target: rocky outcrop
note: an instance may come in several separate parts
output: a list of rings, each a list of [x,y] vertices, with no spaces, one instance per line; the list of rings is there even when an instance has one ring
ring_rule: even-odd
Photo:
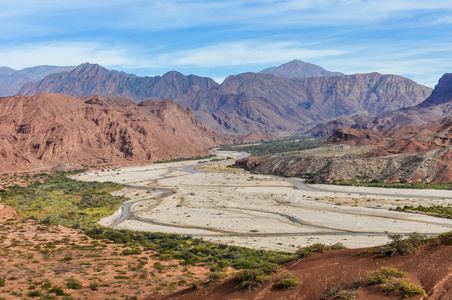
[[[180,125],[174,124],[170,118],[162,119],[158,117],[166,114],[165,110],[173,111],[185,111],[176,104],[163,101],[168,104],[160,108],[156,115],[135,104],[125,105],[126,101],[110,100],[96,96],[77,99],[63,94],[39,94],[31,97],[22,95],[0,98],[0,170],[4,172],[54,166],[62,162],[69,162],[79,164],[126,164],[149,163],[156,161],[180,157],[188,157],[208,154],[208,147],[215,146],[222,137],[203,126],[199,126],[188,113],[176,115]],[[174,128],[178,132],[181,125],[186,133],[174,134]],[[192,134],[190,128],[199,130]],[[110,105],[109,102],[123,105]]]
[[[40,93],[60,93],[77,97],[95,95],[100,95],[104,97],[117,97],[131,99],[137,102],[149,99],[155,99],[174,98],[179,95],[195,90],[205,90],[218,85],[213,79],[194,75],[186,76],[176,71],[168,72],[162,76],[148,77],[139,77],[135,75],[116,71],[110,71],[96,64],[85,63],[80,65],[70,72],[50,75],[36,83],[30,83],[23,86],[19,93],[23,95],[34,95]]]
[[[412,107],[408,107],[384,113],[375,117],[358,115],[348,117],[346,120],[340,118],[327,122],[318,124],[306,132],[317,136],[327,136],[333,134],[337,128],[344,127],[364,129],[368,129],[376,131],[388,130],[403,126],[418,126],[452,115],[452,73],[446,73],[441,78],[430,96],[422,102]]]
[[[298,60],[292,60],[291,62],[284,64],[278,67],[271,67],[259,72],[263,74],[270,74],[289,78],[300,77],[298,78],[315,77],[340,76],[345,74],[338,72],[334,72],[328,71],[319,66]]]

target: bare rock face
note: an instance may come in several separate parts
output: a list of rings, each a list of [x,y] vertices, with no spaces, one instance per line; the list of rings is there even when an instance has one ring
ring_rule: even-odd
[[[152,113],[144,113],[136,104],[121,106],[108,105],[110,101],[97,96],[78,99],[63,94],[39,94],[31,97],[18,95],[11,97],[0,98],[0,156],[1,160],[0,169],[4,171],[15,171],[43,167],[54,166],[62,162],[69,162],[81,164],[96,164],[119,163],[123,164],[150,163],[155,161],[180,157],[188,157],[208,154],[208,147],[215,145],[215,139],[222,140],[217,134],[211,131],[205,131],[212,136],[206,138],[193,136],[176,135],[166,129],[168,125]],[[191,119],[183,121],[184,115],[179,115],[180,122],[191,123]],[[201,127],[199,133],[206,129]],[[197,128],[195,123],[192,128]],[[186,133],[190,135],[188,128]]]
[[[148,77],[139,77],[135,75],[116,71],[110,71],[96,64],[85,63],[80,65],[70,72],[50,75],[36,83],[30,83],[23,86],[19,93],[23,95],[34,95],[40,93],[60,93],[77,97],[95,95],[100,95],[104,97],[117,97],[131,99],[137,102],[148,99],[153,99],[174,98],[180,94],[184,94],[191,90],[197,89],[204,90],[218,85],[213,79],[192,75],[186,76],[178,72],[173,71],[167,73],[162,76]]]
[[[348,127],[353,128],[368,129],[376,131],[388,130],[399,127],[406,126],[419,126],[448,116],[452,114],[452,73],[446,73],[441,78],[430,96],[422,102],[412,107],[408,107],[386,112],[374,117],[370,116],[352,116],[348,117],[346,122],[337,119],[327,122],[318,124],[306,132],[310,134],[320,136],[327,136],[333,134],[336,129],[340,127]]]
[[[271,74],[289,78],[300,77],[298,78],[315,77],[340,76],[345,74],[338,72],[334,72],[328,71],[319,66],[298,60],[293,60],[290,62],[282,65],[278,67],[274,67],[268,68],[258,73],[267,74]]]

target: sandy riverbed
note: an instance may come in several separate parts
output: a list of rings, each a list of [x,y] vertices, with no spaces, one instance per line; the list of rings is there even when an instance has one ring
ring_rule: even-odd
[[[297,190],[291,182],[273,176],[257,175],[226,167],[232,162],[218,162],[212,165],[199,167],[200,173],[186,168],[197,161],[181,162],[130,167],[112,170],[97,171],[78,175],[76,179],[84,180],[113,181],[123,184],[170,189],[175,192],[166,198],[154,199],[132,206],[132,211],[137,220],[125,220],[115,227],[136,230],[143,230],[192,235],[213,241],[256,248],[293,251],[299,247],[319,242],[330,244],[340,242],[349,247],[363,247],[382,244],[388,241],[388,234],[416,232],[434,234],[452,230],[452,220],[416,214],[389,211],[388,208],[406,205],[417,205],[452,204],[452,191],[410,190],[314,185],[315,191]],[[138,199],[146,199],[156,194],[127,188],[122,194]],[[218,157],[238,157],[237,152],[218,152]],[[117,216],[112,216],[103,224],[111,224]]]

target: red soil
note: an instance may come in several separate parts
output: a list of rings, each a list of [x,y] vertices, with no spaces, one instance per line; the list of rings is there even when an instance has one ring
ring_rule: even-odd
[[[301,284],[292,289],[284,290],[277,290],[273,288],[274,283],[281,278],[282,274],[274,276],[272,281],[245,294],[235,278],[231,278],[216,286],[206,286],[196,291],[183,290],[174,294],[151,297],[146,299],[202,299],[206,300],[249,299],[275,300],[280,299],[298,299],[303,300],[322,299],[318,296],[326,291],[336,287],[341,283],[350,283],[357,280],[363,280],[362,286],[357,289],[356,299],[374,300],[383,299],[401,299],[403,294],[393,292],[386,295],[380,286],[369,285],[366,279],[367,274],[382,267],[391,267],[408,273],[408,278],[413,284],[422,286],[426,290],[426,295],[413,297],[416,299],[452,299],[452,250],[450,246],[441,246],[431,249],[427,246],[423,246],[408,256],[381,257],[371,254],[359,255],[360,249],[334,251],[317,254],[287,264],[284,273],[290,273],[296,275],[299,279]]]

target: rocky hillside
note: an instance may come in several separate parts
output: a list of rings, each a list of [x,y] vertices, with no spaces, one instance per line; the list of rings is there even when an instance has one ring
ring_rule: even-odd
[[[413,126],[403,127],[378,133],[368,130],[343,128],[338,130],[327,141],[325,146],[311,150],[290,153],[290,154],[259,157],[249,157],[237,163],[254,172],[294,177],[308,178],[318,182],[365,180],[379,179],[388,182],[447,182],[452,181],[452,121],[450,117],[419,127]]]
[[[291,299],[352,299],[361,300],[402,299],[405,294],[400,291],[388,291],[383,288],[383,284],[376,284],[369,280],[367,275],[384,267],[406,272],[407,280],[415,286],[422,286],[425,291],[425,295],[416,295],[404,298],[438,300],[452,298],[452,284],[451,278],[452,258],[450,251],[450,246],[441,245],[434,247],[423,245],[413,253],[406,256],[399,256],[381,257],[375,254],[362,254],[360,249],[333,251],[320,253],[285,264],[286,269],[278,274],[270,276],[268,280],[244,294],[244,289],[236,278],[230,278],[221,283],[204,285],[198,289],[188,289],[168,295],[151,296],[145,299],[151,300],[164,299],[185,300],[192,299],[215,300],[244,299],[280,300]],[[298,279],[299,283],[291,287],[277,288],[276,285],[283,277],[287,276]]]
[[[52,167],[61,162],[71,162],[79,164],[119,164],[146,163],[179,157],[188,157],[208,154],[208,147],[227,142],[224,138],[196,122],[189,112],[168,100],[157,102],[153,109],[145,102],[141,107],[126,100],[121,101],[117,99],[110,100],[96,96],[77,99],[70,96],[59,94],[39,94],[31,97],[22,95],[0,98],[0,142],[1,171],[15,171],[43,167]]]
[[[313,135],[322,136],[328,136],[334,133],[337,128],[344,127],[352,128],[369,129],[377,131],[387,130],[403,126],[418,126],[452,115],[452,73],[446,73],[441,78],[430,96],[424,101],[412,107],[401,108],[392,112],[387,112],[378,116],[372,117],[360,115],[344,116],[328,122],[318,124],[307,132]]]
[[[260,131],[255,131],[245,136],[238,138],[234,139],[234,143],[238,144],[249,143],[253,143],[265,141],[269,141],[281,139],[277,136],[272,134],[266,133],[264,133]]]
[[[69,71],[76,67],[68,67],[46,66],[38,66],[20,70],[16,70],[6,67],[0,67],[0,97],[5,96],[11,96],[17,94],[21,88],[25,83],[38,81],[51,74],[56,73],[62,72]]]
[[[328,71],[319,66],[309,63],[304,62],[299,60],[293,60],[290,62],[282,65],[278,67],[271,67],[259,72],[263,74],[270,74],[289,78],[300,77],[298,78],[315,77],[340,76],[345,74],[338,72],[334,72]]]
[[[432,89],[417,84],[405,78],[393,75],[383,75],[376,73],[351,75],[336,77],[304,78],[286,78],[272,75],[251,73],[245,73],[235,76],[230,76],[218,87],[205,91],[193,92],[177,97],[176,101],[185,107],[191,107],[195,116],[208,126],[222,133],[243,134],[258,130],[281,135],[300,132],[324,120],[329,120],[345,115],[351,115],[361,113],[367,115],[376,115],[403,107],[408,107],[418,104],[430,95]]]
[[[36,83],[30,83],[23,86],[19,93],[23,95],[34,95],[40,93],[60,93],[77,97],[93,95],[100,95],[106,97],[118,97],[131,99],[137,102],[149,99],[160,99],[169,98],[173,99],[177,96],[186,93],[190,91],[205,90],[218,85],[213,79],[192,75],[186,76],[178,72],[173,71],[167,73],[162,76],[148,77],[139,77],[135,75],[116,71],[110,71],[98,65],[86,63],[77,67],[72,71],[67,73],[53,74]]]

